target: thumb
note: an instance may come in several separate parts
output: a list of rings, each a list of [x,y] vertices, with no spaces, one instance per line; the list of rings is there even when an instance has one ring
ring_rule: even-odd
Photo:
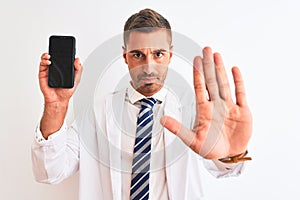
[[[184,126],[179,122],[175,119],[171,117],[167,116],[163,116],[160,120],[160,122],[164,128],[166,128],[171,132],[178,136],[186,145],[190,147],[193,142],[195,137],[195,133],[190,130]]]

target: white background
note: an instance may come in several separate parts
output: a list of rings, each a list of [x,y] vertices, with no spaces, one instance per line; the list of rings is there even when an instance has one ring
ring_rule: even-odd
[[[40,54],[46,52],[48,47],[48,37],[52,34],[71,34],[77,38],[77,54],[83,62],[92,51],[103,42],[122,31],[123,24],[130,15],[144,8],[149,7],[156,10],[169,19],[173,29],[198,42],[201,46],[210,45],[214,50],[222,53],[229,73],[231,66],[236,65],[241,68],[246,84],[248,100],[254,117],[254,125],[253,136],[249,145],[250,154],[253,158],[242,175],[238,178],[222,179],[214,179],[207,172],[203,172],[203,187],[208,200],[227,199],[237,200],[268,199],[299,199],[300,194],[298,181],[300,177],[299,145],[300,116],[299,73],[300,21],[300,3],[296,0],[254,0],[250,1],[232,0],[185,0],[174,2],[174,0],[133,0],[111,1],[93,0],[79,1],[75,0],[63,1],[59,0],[43,1],[34,0],[20,1],[13,0],[7,1],[1,0],[0,11],[0,112],[0,199],[16,200],[20,199],[69,200],[77,199],[78,184],[77,175],[58,185],[52,186],[36,183],[33,178],[31,167],[30,147],[33,139],[33,133],[43,110],[43,99],[39,89],[37,76]]]

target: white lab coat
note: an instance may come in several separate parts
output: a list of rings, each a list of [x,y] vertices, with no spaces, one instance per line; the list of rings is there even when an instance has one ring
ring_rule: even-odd
[[[108,96],[103,102],[97,102],[94,112],[89,111],[80,123],[66,130],[61,130],[59,134],[53,140],[41,142],[34,141],[32,148],[32,152],[33,170],[37,181],[45,183],[58,183],[73,174],[79,169],[80,185],[80,190],[79,194],[81,200],[104,200],[113,199],[118,200],[122,199],[121,189],[122,185],[121,148],[121,136],[122,132],[118,122],[121,121],[126,90],[123,90]],[[203,160],[205,166],[214,176],[219,177],[235,176],[240,174],[243,168],[243,163],[231,165],[227,165],[217,161],[206,160],[197,155],[184,145],[180,139],[164,128],[166,169],[166,177],[169,199],[174,200],[181,200],[204,199],[201,185],[200,168]],[[187,126],[192,125],[193,119],[188,117],[193,111],[194,107],[191,105],[181,105],[176,97],[170,92],[167,93],[164,111],[164,115],[172,116],[180,121],[184,120]],[[115,115],[113,109],[120,115]],[[85,118],[89,118],[88,123]]]

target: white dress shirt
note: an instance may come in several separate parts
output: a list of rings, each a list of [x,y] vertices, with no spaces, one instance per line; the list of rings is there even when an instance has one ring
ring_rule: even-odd
[[[152,134],[151,145],[150,175],[149,182],[149,198],[154,200],[158,199],[163,200],[168,200],[168,194],[166,182],[164,142],[163,131],[162,127],[159,121],[163,114],[163,109],[165,98],[167,92],[165,88],[163,88],[158,92],[151,96],[159,101],[154,105],[153,110],[154,121]],[[131,177],[131,169],[133,157],[133,153],[137,124],[136,126],[137,119],[140,109],[140,105],[138,101],[142,99],[147,97],[138,92],[130,85],[127,89],[126,96],[124,104],[124,110],[127,112],[123,112],[123,125],[124,134],[122,134],[122,172],[122,200],[129,200],[130,195]],[[37,129],[35,138],[38,143],[46,143],[46,141],[42,135],[42,133]],[[49,136],[47,140],[51,141],[58,136],[61,131],[66,129],[65,122],[60,131],[55,133]]]
[[[149,199],[162,199],[160,200],[168,199],[168,195],[166,181],[165,163],[164,140],[163,129],[159,121],[163,114],[164,103],[167,92],[165,88],[162,88],[159,92],[155,93],[152,97],[158,100],[153,109],[154,122],[153,126],[151,144],[150,176],[149,181]],[[128,88],[125,100],[124,110],[129,112],[123,112],[123,128],[124,132],[122,135],[121,144],[122,142],[122,167],[123,171],[122,176],[122,195],[123,199],[128,199],[130,195],[131,173],[131,169],[133,157],[133,153],[136,131],[137,125],[136,123],[140,109],[139,99],[140,100],[146,97],[138,92],[130,85]]]
[[[81,200],[118,199],[129,199],[131,176],[131,169],[136,127],[136,121],[140,107],[135,102],[144,97],[129,86],[124,94],[124,98],[119,98],[123,95],[118,96],[118,101],[123,104],[123,116],[122,131],[115,127],[110,119],[111,112],[110,108],[104,106],[97,111],[101,117],[100,122],[101,127],[106,131],[107,136],[117,141],[119,136],[121,142],[120,147],[121,151],[120,155],[121,159],[121,172],[114,171],[115,163],[102,163],[94,157],[91,151],[94,149],[108,150],[99,156],[110,157],[106,154],[110,154],[111,158],[118,158],[109,147],[99,145],[106,136],[96,135],[96,137],[91,133],[90,138],[94,138],[101,141],[95,141],[95,146],[90,146],[87,150],[85,142],[74,126],[68,127],[64,124],[58,132],[54,133],[45,140],[37,127],[35,135],[35,139],[32,146],[32,156],[33,170],[36,180],[40,182],[54,184],[62,181],[75,173],[80,169],[80,190],[79,194]],[[235,164],[224,164],[218,161],[204,160],[198,155],[189,150],[181,156],[176,158],[176,162],[166,166],[166,160],[175,160],[171,157],[177,154],[177,148],[169,149],[168,142],[175,140],[181,141],[177,137],[170,133],[165,129],[161,129],[159,122],[160,117],[165,114],[170,115],[176,111],[177,112],[176,106],[171,106],[176,102],[169,91],[164,88],[152,96],[160,101],[153,107],[155,119],[153,128],[152,147],[150,166],[150,199],[170,199],[174,200],[191,199],[202,199],[203,195],[200,180],[200,162],[204,161],[204,166],[208,169],[210,173],[217,177],[221,177],[236,176],[240,174],[243,168],[243,163]],[[184,112],[190,114],[190,110]],[[90,134],[86,131],[85,135]]]

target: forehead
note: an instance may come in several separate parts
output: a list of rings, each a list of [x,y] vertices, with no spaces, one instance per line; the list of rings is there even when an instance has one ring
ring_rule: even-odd
[[[170,37],[166,30],[158,30],[156,31],[148,32],[144,32],[134,31],[130,32],[126,46],[126,50],[129,51],[140,49],[152,48],[155,49],[166,49],[166,50],[170,48]]]

